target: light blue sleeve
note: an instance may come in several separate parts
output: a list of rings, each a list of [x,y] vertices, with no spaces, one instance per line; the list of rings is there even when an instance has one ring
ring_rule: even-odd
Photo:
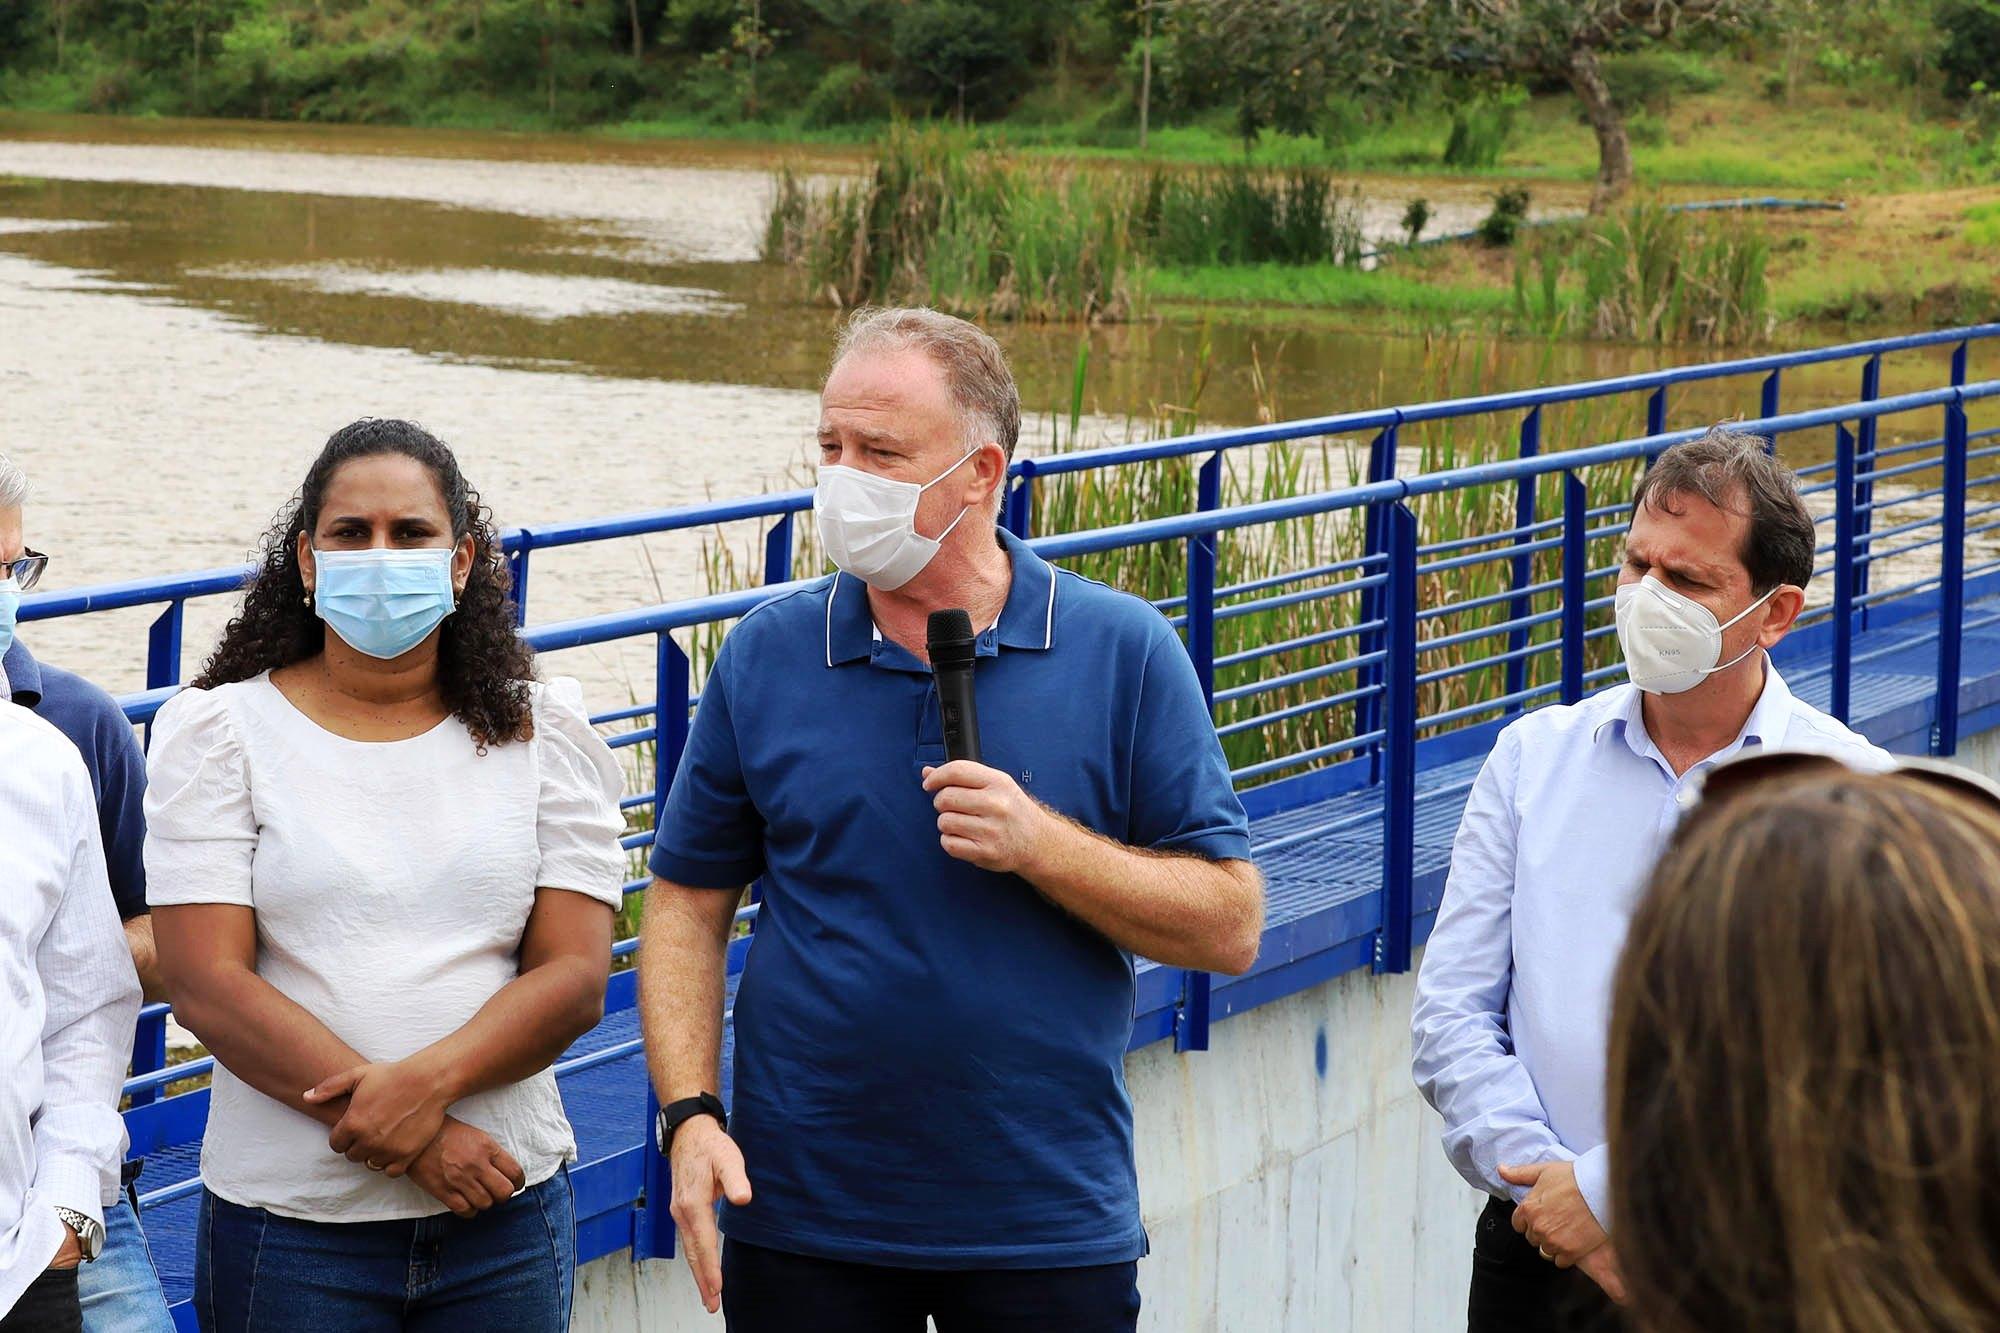
[[[1446,1123],[1442,1142],[1453,1165],[1471,1185],[1497,1196],[1524,1199],[1528,1191],[1503,1182],[1498,1167],[1575,1158],[1554,1133],[1528,1070],[1515,1055],[1506,1017],[1513,968],[1511,918],[1515,879],[1516,816],[1514,802],[1521,746],[1515,728],[1503,731],[1476,780],[1455,839],[1446,891],[1420,969],[1412,1018],[1413,1072],[1417,1086]]]
[[[1608,1145],[1601,1144],[1576,1157],[1574,1165],[1575,1179],[1579,1190],[1601,1228],[1609,1232],[1611,1222],[1608,1172],[1609,1168]]]

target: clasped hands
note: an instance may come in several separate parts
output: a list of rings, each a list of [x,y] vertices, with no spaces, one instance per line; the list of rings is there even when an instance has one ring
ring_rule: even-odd
[[[329,1135],[330,1150],[391,1177],[405,1176],[460,1216],[469,1218],[509,1198],[526,1184],[521,1165],[488,1134],[445,1113],[453,1096],[437,1073],[415,1058],[403,1061],[361,1064],[329,1077],[304,1094],[306,1102],[321,1106],[345,1097],[348,1105]]]
[[[1536,1246],[1541,1255],[1561,1268],[1577,1267],[1593,1280],[1613,1302],[1623,1305],[1627,1298],[1615,1251],[1608,1235],[1594,1215],[1576,1183],[1574,1165],[1569,1162],[1547,1162],[1517,1167],[1501,1165],[1499,1174],[1508,1184],[1528,1187],[1530,1192],[1513,1213],[1513,1228]]]

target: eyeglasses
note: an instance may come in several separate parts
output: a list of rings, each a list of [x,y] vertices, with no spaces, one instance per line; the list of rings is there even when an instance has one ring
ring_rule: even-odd
[[[0,582],[10,577],[17,580],[20,590],[24,592],[34,588],[46,568],[49,556],[29,549],[20,557],[12,561],[0,561]]]
[[[1818,751],[1759,750],[1739,754],[1705,771],[1684,787],[1679,800],[1685,810],[1710,810],[1749,791],[1772,783],[1827,775],[1885,773],[1906,776],[1931,786],[1977,800],[2000,811],[2000,783],[1960,766],[1932,759],[1899,757],[1888,767],[1856,765],[1843,757]]]

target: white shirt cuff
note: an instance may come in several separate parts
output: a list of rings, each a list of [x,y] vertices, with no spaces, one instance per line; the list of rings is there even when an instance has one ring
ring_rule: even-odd
[[[63,1207],[85,1215],[102,1225],[104,1220],[100,1194],[101,1173],[95,1163],[71,1154],[56,1154],[44,1157],[38,1162],[35,1184],[36,1197],[48,1207]]]
[[[1599,1226],[1608,1233],[1610,1229],[1610,1201],[1608,1174],[1608,1145],[1600,1145],[1576,1157],[1573,1166],[1576,1183]]]

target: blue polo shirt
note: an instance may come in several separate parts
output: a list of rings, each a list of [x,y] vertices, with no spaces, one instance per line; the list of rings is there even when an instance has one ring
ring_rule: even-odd
[[[744,1242],[804,1255],[891,1266],[941,1269],[1063,1267],[1129,1262],[1145,1254],[1123,1067],[1134,1009],[1133,958],[1014,876],[984,871],[943,853],[921,769],[945,761],[932,675],[912,653],[876,636],[863,583],[840,574],[756,608],[728,635],[709,677],[657,836],[651,870],[677,885],[732,890],[762,878],[763,903],[736,1000],[732,1133],[744,1153],[754,1202],[723,1208],[723,1231]],[[1248,829],[1195,674],[1175,631],[1149,603],[1052,567],[1003,531],[1014,577],[1002,615],[979,639],[975,675],[983,755],[1045,805],[1120,843],[1217,859],[1248,859]]]
[[[101,688],[72,673],[38,662],[17,636],[4,657],[4,673],[13,702],[31,709],[66,735],[81,753],[95,793],[110,885],[122,920],[147,914],[143,860],[144,829],[143,802],[146,784],[145,759],[130,723],[115,700]]]

